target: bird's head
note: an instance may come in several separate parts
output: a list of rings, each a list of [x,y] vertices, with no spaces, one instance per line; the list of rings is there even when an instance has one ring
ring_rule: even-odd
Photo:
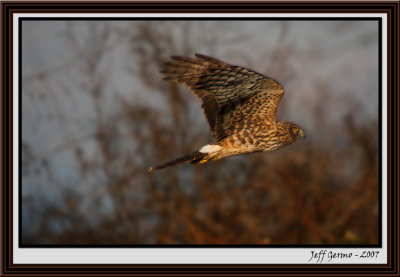
[[[289,130],[290,136],[291,136],[293,140],[297,140],[300,137],[305,138],[305,134],[303,129],[298,125],[294,123],[289,123]]]

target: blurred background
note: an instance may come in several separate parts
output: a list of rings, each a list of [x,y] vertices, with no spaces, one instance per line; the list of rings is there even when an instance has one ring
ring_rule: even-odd
[[[378,21],[132,21],[31,21],[23,20],[22,27],[22,241],[24,245],[45,244],[367,244],[378,244],[379,151],[378,26]],[[275,152],[232,157],[200,165],[183,165],[149,173],[146,168],[196,150],[211,141],[208,126],[200,108],[200,103],[186,87],[161,80],[160,65],[172,55],[193,56],[194,52],[206,54],[230,63],[247,67],[277,80],[284,86],[285,93],[278,110],[278,120],[296,122],[306,130],[307,138]]]

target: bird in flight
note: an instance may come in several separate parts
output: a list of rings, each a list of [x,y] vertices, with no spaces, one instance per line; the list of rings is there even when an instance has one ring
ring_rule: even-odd
[[[185,84],[202,101],[202,108],[209,125],[213,141],[192,153],[160,165],[150,167],[148,171],[151,171],[186,162],[195,163],[202,163],[230,156],[263,151],[270,152],[295,142],[299,138],[304,136],[304,131],[299,125],[289,122],[276,121],[276,113],[279,102],[284,92],[282,87],[277,81],[246,68],[229,64],[211,57],[195,53],[196,58],[175,56],[171,56],[172,61],[164,63],[164,68],[160,72],[166,74],[165,80],[170,80]]]

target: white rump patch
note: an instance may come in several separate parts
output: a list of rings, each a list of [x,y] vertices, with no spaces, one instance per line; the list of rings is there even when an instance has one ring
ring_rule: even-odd
[[[211,145],[210,144],[203,146],[199,151],[199,152],[204,153],[213,153],[219,151],[222,147],[218,145]]]

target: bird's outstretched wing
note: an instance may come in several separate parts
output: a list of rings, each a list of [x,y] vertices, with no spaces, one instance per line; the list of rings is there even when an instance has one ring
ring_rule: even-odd
[[[172,61],[166,62],[161,72],[166,74],[165,80],[171,80],[182,83],[188,86],[196,96],[202,100],[202,107],[209,125],[213,139],[217,142],[228,136],[238,131],[238,125],[245,129],[246,122],[255,117],[250,111],[254,108],[253,112],[257,112],[257,118],[272,125],[276,125],[276,111],[279,101],[283,94],[283,90],[280,84],[272,79],[251,70],[242,67],[231,65],[211,57],[199,54],[195,54],[196,58],[173,56],[171,57]],[[241,109],[247,104],[246,110]],[[253,108],[251,105],[257,105]]]

